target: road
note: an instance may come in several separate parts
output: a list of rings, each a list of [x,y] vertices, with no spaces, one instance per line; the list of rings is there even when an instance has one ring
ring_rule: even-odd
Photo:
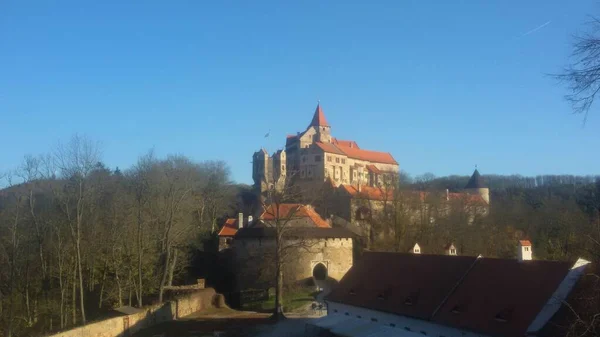
[[[132,337],[210,337],[216,336],[223,337],[255,337],[296,336],[300,337],[304,335],[304,329],[307,322],[320,316],[320,314],[306,308],[300,312],[288,315],[288,319],[275,323],[269,320],[269,314],[236,311],[231,309],[212,309],[191,315],[176,321],[162,323],[134,334]]]

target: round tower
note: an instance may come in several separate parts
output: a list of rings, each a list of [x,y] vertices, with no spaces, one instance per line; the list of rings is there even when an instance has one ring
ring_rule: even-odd
[[[465,188],[466,191],[471,194],[477,194],[481,196],[484,201],[488,204],[490,204],[490,197],[489,188],[484,179],[482,178],[477,169],[476,168]]]

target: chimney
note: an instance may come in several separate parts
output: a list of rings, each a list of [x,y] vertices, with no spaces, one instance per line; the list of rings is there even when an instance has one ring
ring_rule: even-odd
[[[240,212],[238,215],[238,228],[240,229],[244,227],[244,223],[243,225],[244,219],[244,214]]]
[[[518,249],[519,247],[518,256],[518,260],[521,261],[525,261],[532,260],[532,245],[530,241],[528,240],[519,240]]]
[[[446,189],[446,201],[449,201],[449,189]]]
[[[253,220],[253,216],[251,215],[249,215],[248,218],[247,223],[248,227],[250,227],[250,223],[251,224]]]
[[[454,256],[455,256],[457,255],[457,251],[455,246],[451,243],[450,244],[446,246],[445,251],[445,255]]]

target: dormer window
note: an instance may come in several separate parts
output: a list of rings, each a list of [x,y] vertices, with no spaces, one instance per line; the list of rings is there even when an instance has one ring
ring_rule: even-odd
[[[405,300],[404,304],[407,305],[412,306],[413,304],[413,302],[411,298],[409,297],[408,296]]]
[[[456,254],[456,249],[450,249],[450,253],[452,254]]]
[[[354,290],[355,289],[350,289],[349,292],[350,295],[355,295],[356,294]]]
[[[415,249],[414,250],[415,253],[420,253],[420,249],[417,248]]]
[[[525,252],[526,251],[529,251],[529,247],[525,246],[527,247],[524,247]]]

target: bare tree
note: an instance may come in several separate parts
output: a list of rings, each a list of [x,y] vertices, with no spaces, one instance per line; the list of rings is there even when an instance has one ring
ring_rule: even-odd
[[[588,24],[589,28],[589,32],[575,36],[575,41],[573,45],[572,62],[559,74],[553,76],[557,79],[567,84],[570,93],[564,96],[571,105],[574,113],[584,115],[584,124],[587,118],[588,113],[600,89],[600,20],[594,17]]]
[[[67,144],[59,144],[56,149],[54,154],[56,166],[60,171],[63,178],[67,179],[71,182],[62,194],[62,209],[66,216],[72,239],[75,245],[76,262],[79,285],[80,309],[81,313],[82,323],[86,323],[82,265],[81,243],[82,239],[82,230],[84,226],[85,218],[85,213],[89,206],[88,202],[90,190],[86,183],[86,178],[100,160],[100,153],[97,144],[84,137],[75,134]]]

